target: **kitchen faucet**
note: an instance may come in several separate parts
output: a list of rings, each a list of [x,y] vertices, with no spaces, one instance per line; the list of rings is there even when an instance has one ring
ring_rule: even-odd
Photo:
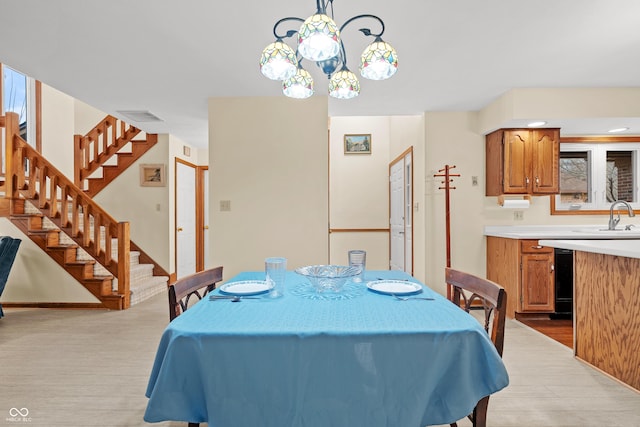
[[[618,211],[617,219],[613,219],[613,212],[615,207],[620,204],[626,206],[628,213],[629,217],[634,217],[635,215],[633,209],[629,203],[625,201],[621,200],[617,200],[612,203],[610,207],[610,214],[608,226],[608,230],[614,230],[618,224],[620,220],[620,212]]]

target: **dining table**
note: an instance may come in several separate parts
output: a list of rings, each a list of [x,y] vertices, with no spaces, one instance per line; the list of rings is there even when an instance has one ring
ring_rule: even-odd
[[[148,401],[144,417],[147,422],[178,421],[208,423],[208,427],[354,427],[417,427],[451,423],[467,416],[479,400],[506,387],[509,381],[507,370],[488,335],[477,319],[410,275],[400,271],[366,270],[363,282],[348,281],[340,292],[318,292],[305,277],[290,270],[286,273],[284,294],[274,299],[267,293],[238,298],[221,298],[224,286],[236,282],[265,280],[265,272],[241,272],[168,324],[161,337],[146,390]],[[402,298],[375,284],[402,280],[416,289]]]

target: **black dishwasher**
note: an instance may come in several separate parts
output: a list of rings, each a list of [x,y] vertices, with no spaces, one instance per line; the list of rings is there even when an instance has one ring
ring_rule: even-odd
[[[573,311],[573,251],[571,250],[556,248],[554,256],[555,256],[555,312],[550,317],[556,319],[571,319]]]

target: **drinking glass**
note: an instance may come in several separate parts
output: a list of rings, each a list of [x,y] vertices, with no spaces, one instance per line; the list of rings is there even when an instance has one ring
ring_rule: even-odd
[[[365,270],[366,262],[366,251],[362,250],[349,250],[348,252],[349,266],[361,267],[361,271],[359,275],[355,276],[353,279],[354,282],[362,282],[364,279]]]
[[[284,295],[285,280],[286,272],[287,259],[283,257],[269,257],[265,259],[265,268],[266,280],[269,285],[272,286],[269,296],[274,297],[280,297]]]

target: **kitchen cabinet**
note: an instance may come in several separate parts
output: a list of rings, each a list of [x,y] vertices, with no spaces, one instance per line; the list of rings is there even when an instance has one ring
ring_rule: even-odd
[[[507,293],[507,316],[513,318],[518,313],[551,313],[555,311],[555,285],[554,252],[553,248],[538,245],[538,240],[520,239],[513,239],[487,236],[487,278],[503,286]]]
[[[503,194],[554,194],[559,192],[559,172],[560,128],[547,128],[545,129],[500,129],[491,133],[486,136],[486,196],[497,196]]]

